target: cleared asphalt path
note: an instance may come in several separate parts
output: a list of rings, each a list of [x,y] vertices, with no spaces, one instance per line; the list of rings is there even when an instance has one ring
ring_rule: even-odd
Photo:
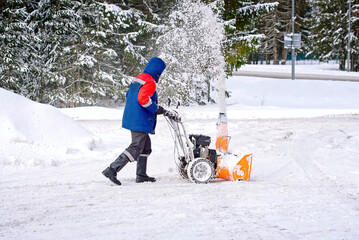
[[[350,81],[359,82],[359,76],[355,76],[333,75],[311,74],[296,73],[295,75],[295,79],[317,80],[323,80],[344,81]],[[239,70],[241,71],[233,72],[234,77],[235,76],[245,76],[254,77],[273,78],[286,79],[290,79],[292,78],[291,73],[281,72],[269,72],[257,71],[253,71]]]

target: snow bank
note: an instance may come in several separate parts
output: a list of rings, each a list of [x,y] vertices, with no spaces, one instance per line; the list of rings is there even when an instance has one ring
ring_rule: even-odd
[[[0,88],[0,131],[1,135],[0,142],[0,165],[51,165],[58,164],[60,160],[55,160],[56,156],[63,154],[72,154],[80,151],[84,151],[92,150],[96,145],[100,143],[100,139],[94,136],[91,132],[84,128],[71,118],[63,114],[57,108],[47,105],[37,103],[26,98]]]

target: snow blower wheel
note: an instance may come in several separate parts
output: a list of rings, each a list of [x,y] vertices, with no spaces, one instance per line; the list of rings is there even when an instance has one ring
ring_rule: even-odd
[[[196,158],[196,159],[190,162],[187,169],[187,174],[189,178],[192,182],[199,183],[208,183],[214,176],[214,168],[212,163],[210,160],[203,158]]]

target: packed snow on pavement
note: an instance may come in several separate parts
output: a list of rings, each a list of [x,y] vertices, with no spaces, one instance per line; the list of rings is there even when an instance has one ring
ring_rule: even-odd
[[[157,178],[155,183],[135,183],[136,163],[129,163],[118,175],[123,185],[117,187],[100,174],[130,143],[130,131],[121,128],[123,105],[115,109],[96,107],[87,107],[60,109],[36,103],[0,88],[0,239],[222,239],[358,239],[359,203],[359,83],[353,82],[319,81],[302,81],[241,77],[232,77],[227,80],[227,88],[232,96],[227,101],[229,133],[232,137],[229,151],[239,154],[253,153],[252,175],[249,181],[234,182],[216,179],[208,184],[195,184],[181,178],[176,171],[173,156],[173,140],[164,117],[159,116],[156,134],[151,137],[153,150],[148,163],[148,174]],[[212,145],[216,135],[217,105],[182,107],[178,109],[188,133],[211,135]]]

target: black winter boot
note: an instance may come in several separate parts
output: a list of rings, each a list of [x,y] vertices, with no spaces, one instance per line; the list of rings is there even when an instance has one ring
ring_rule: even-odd
[[[105,177],[109,178],[112,182],[118,185],[121,185],[121,182],[116,178],[117,174],[115,170],[109,167],[107,167],[102,173]]]
[[[147,157],[141,156],[137,159],[137,167],[136,172],[137,176],[136,179],[136,183],[149,182],[155,182],[156,180],[155,178],[151,177],[150,177],[146,174],[147,164]]]
[[[117,172],[119,172],[129,161],[129,160],[125,154],[121,154],[114,162],[110,164],[110,167],[106,168],[102,173],[105,177],[109,178],[112,182],[118,185],[121,185],[121,182],[116,178],[117,176]]]

